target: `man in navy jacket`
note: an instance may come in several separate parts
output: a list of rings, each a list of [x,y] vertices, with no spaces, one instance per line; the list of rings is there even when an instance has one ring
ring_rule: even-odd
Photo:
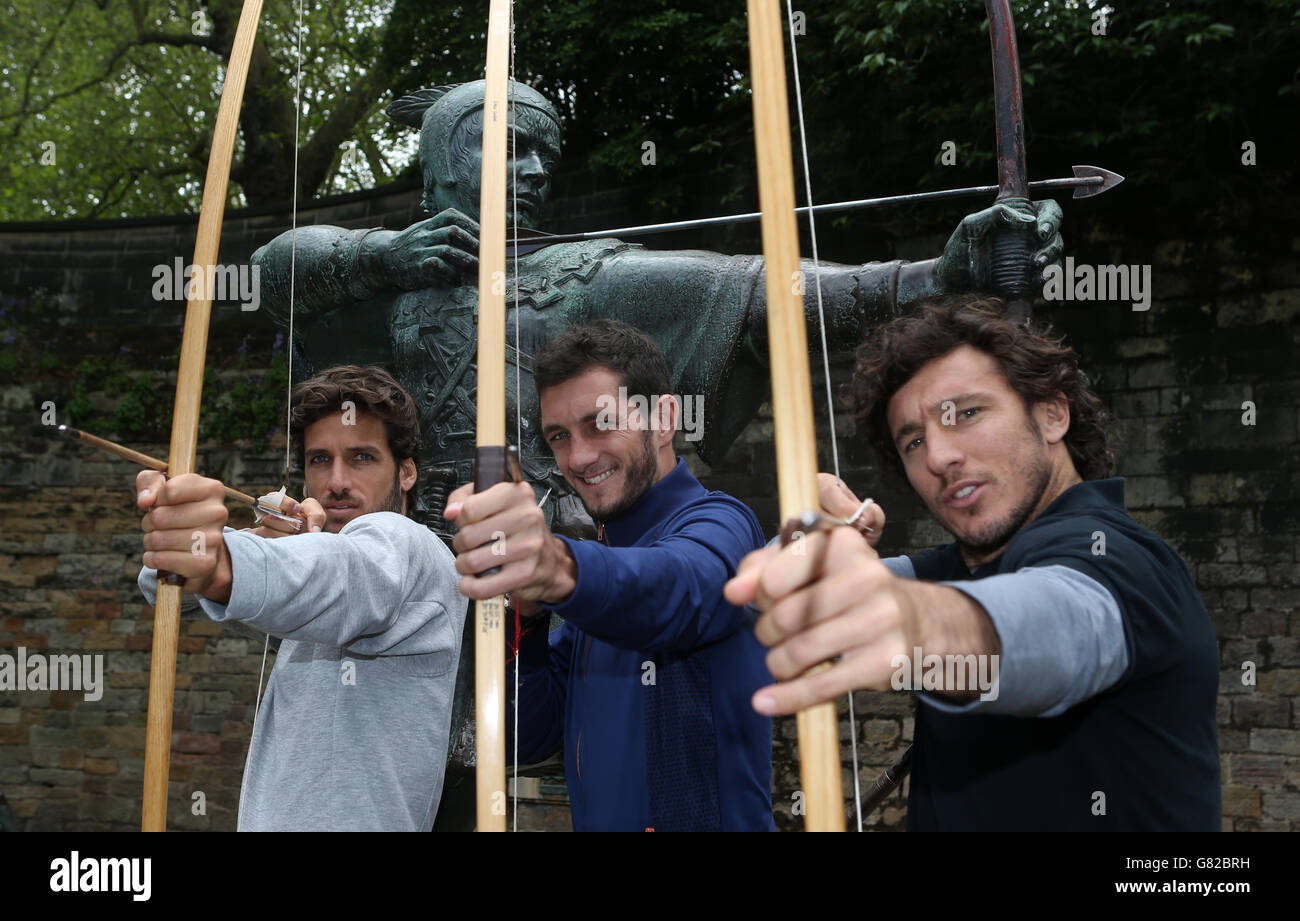
[[[459,528],[454,544],[463,594],[478,600],[508,592],[524,617],[517,655],[520,670],[518,754],[523,762],[542,760],[562,744],[575,830],[771,830],[771,719],[753,712],[748,698],[772,679],[743,611],[723,600],[722,589],[746,554],[764,544],[754,512],[732,497],[703,488],[672,448],[683,407],[669,391],[668,364],[652,340],[626,324],[603,320],[571,329],[541,350],[533,359],[543,436],[598,528],[596,541],[576,541],[550,533],[529,484],[500,484],[475,496],[468,485],[451,494],[444,516]],[[551,611],[565,620],[547,635]]]

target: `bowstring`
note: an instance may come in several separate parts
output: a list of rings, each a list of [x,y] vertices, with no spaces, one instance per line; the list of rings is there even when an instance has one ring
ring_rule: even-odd
[[[834,474],[838,481],[840,477],[840,468],[832,384],[827,341],[815,215],[801,86],[792,0],[786,0],[796,104],[805,188],[807,196],[808,214],[819,332],[825,385]],[[853,694],[852,689],[847,695],[857,832],[863,832],[863,822]]]
[[[291,433],[293,373],[292,359],[293,347],[296,268],[296,242],[299,171],[302,66],[303,0],[298,0],[298,17],[296,43],[297,57],[295,90],[294,152],[292,178],[292,201],[290,243],[289,320],[289,334],[286,344],[288,371],[286,387],[285,455],[284,476],[286,484],[291,466]]]
[[[512,245],[513,285],[515,309],[513,322],[515,350],[515,404],[516,444],[522,465],[524,445],[522,437],[521,390],[522,356],[519,323],[519,233],[517,199],[517,168],[510,167],[510,157],[507,157],[508,180],[511,192],[512,219],[511,224]],[[518,734],[520,676],[520,636],[516,628],[515,646],[512,766],[512,832],[517,832],[519,791]],[[508,20],[510,41],[508,63],[508,100],[507,115],[511,133],[510,151],[518,156],[517,137],[517,111],[515,105],[515,25],[512,0],[508,5]]]

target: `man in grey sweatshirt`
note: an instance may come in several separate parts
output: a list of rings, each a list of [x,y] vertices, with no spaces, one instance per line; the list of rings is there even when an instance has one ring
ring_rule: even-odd
[[[405,516],[408,492],[415,486],[419,433],[417,409],[408,394],[382,369],[347,366],[332,369],[297,386],[292,399],[291,439],[304,468],[307,498],[288,507],[305,532],[273,541],[281,532],[268,525],[243,533],[224,527],[227,518],[222,483],[192,474],[166,480],[156,471],[142,471],[136,479],[145,550],[139,585],[151,604],[155,600],[158,568],[185,578],[183,591],[196,593],[204,613],[215,622],[237,621],[283,640],[254,727],[239,805],[239,830],[430,830],[442,793],[454,685],[467,602],[458,592],[453,555],[433,533]]]

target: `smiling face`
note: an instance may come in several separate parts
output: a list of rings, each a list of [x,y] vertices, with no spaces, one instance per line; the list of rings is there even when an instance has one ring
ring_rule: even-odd
[[[942,526],[953,535],[970,567],[996,557],[1011,539],[1065,489],[1080,481],[1063,440],[1070,424],[1067,400],[1037,403],[1028,411],[1021,396],[1009,385],[997,362],[990,355],[965,344],[926,364],[888,401],[888,427],[910,483]]]
[[[355,424],[344,424],[345,416],[341,411],[324,417],[307,426],[303,434],[306,495],[318,499],[326,513],[325,532],[337,533],[351,521],[365,514],[381,511],[406,512],[406,491],[414,487],[416,472],[414,461],[407,457],[399,466],[391,454],[383,424],[377,417],[361,411],[349,414]]]
[[[651,428],[634,410],[618,404],[620,377],[609,368],[601,366],[588,369],[567,380],[545,388],[540,395],[542,431],[566,480],[572,485],[593,520],[613,519],[629,509],[651,486],[674,468],[675,456],[672,445],[676,407],[674,397],[662,396],[658,430]]]

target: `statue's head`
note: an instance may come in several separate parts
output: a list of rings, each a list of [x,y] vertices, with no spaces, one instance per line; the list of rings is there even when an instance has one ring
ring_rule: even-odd
[[[452,207],[478,221],[482,141],[482,113],[486,83],[480,80],[461,84],[422,89],[396,100],[387,110],[392,118],[420,129],[419,153],[424,179],[423,208],[431,215]],[[513,115],[508,131],[508,142],[513,149],[517,138],[518,146],[509,160],[514,186],[507,195],[510,220],[517,205],[520,227],[535,228],[549,192],[551,172],[560,154],[562,134],[558,115],[548,99],[529,86],[510,80],[508,96]]]

